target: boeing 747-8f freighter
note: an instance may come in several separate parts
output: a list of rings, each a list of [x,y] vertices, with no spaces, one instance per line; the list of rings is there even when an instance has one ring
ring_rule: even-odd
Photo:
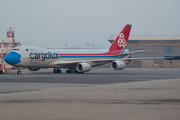
[[[119,34],[115,40],[107,51],[101,50],[64,50],[46,49],[34,47],[25,46],[23,47],[16,47],[9,52],[4,58],[5,61],[11,65],[15,66],[19,68],[21,67],[25,67],[32,71],[36,71],[40,69],[41,68],[54,68],[54,73],[61,73],[61,68],[67,68],[66,73],[82,73],[90,71],[92,67],[102,65],[107,63],[111,63],[111,67],[116,70],[121,70],[125,68],[132,58],[123,58],[129,54],[136,53],[136,51],[133,52],[125,51],[127,45],[130,32],[132,26],[131,24],[127,24]],[[17,74],[21,74],[20,68],[19,70],[18,68]]]

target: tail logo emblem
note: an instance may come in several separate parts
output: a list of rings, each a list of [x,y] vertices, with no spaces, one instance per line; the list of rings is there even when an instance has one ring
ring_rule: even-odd
[[[126,45],[126,41],[124,37],[124,34],[122,32],[119,36],[118,45],[119,47],[123,47],[121,46],[125,47]]]

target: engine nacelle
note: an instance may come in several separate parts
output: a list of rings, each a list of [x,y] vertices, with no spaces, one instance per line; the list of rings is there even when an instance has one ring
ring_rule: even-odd
[[[39,68],[28,68],[28,70],[33,71],[37,71],[41,69]]]
[[[87,72],[91,70],[91,65],[88,63],[79,63],[78,65],[77,63],[76,70],[79,72]]]
[[[126,66],[126,64],[122,61],[114,61],[111,63],[111,67],[115,70],[123,70]]]

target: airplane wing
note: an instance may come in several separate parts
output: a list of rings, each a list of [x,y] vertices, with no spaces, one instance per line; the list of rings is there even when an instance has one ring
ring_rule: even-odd
[[[102,65],[106,63],[112,62],[113,61],[118,59],[94,59],[92,60],[85,60],[71,61],[63,61],[59,60],[51,63],[50,66],[52,65],[61,66],[71,66],[71,67],[75,66],[79,63],[87,63],[92,64],[90,65],[94,67],[95,66]]]
[[[56,65],[57,67],[60,66],[71,66],[71,67],[75,66],[79,63],[87,63],[91,64],[92,67],[97,66],[112,62],[117,60],[118,61],[134,60],[148,60],[161,59],[163,60],[168,58],[168,59],[171,57],[145,57],[143,58],[123,58],[109,59],[97,59],[85,60],[71,61],[63,61],[59,60],[51,63],[50,65]]]
[[[159,59],[163,59],[163,60],[167,58],[168,57],[146,57],[142,58],[121,58],[117,60],[150,60]]]

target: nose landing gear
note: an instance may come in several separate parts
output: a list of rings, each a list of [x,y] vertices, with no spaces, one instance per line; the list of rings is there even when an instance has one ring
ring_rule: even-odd
[[[17,72],[17,74],[21,75],[19,74],[23,73],[19,70]]]
[[[17,74],[19,74],[19,76],[22,72],[21,73],[20,68],[18,68]]]

